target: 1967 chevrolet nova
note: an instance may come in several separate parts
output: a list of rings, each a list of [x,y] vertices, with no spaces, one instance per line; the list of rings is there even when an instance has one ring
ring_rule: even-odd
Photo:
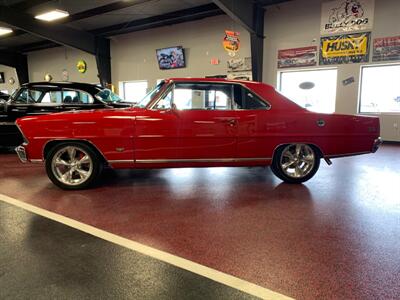
[[[283,96],[272,87],[262,83],[216,79],[182,79],[176,78],[163,81],[142,100],[136,108],[78,111],[41,116],[23,117],[16,122],[24,137],[24,143],[15,150],[23,162],[45,162],[47,174],[54,184],[65,189],[83,189],[94,183],[106,164],[114,168],[210,167],[225,166],[270,166],[274,174],[284,181],[290,183],[302,183],[312,178],[319,168],[321,158],[330,164],[330,158],[375,152],[381,144],[379,119],[375,117],[315,113],[305,110]]]

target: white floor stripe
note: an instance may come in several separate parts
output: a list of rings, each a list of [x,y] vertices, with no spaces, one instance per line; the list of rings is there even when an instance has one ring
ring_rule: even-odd
[[[7,196],[0,194],[0,201],[5,202],[44,217],[58,222],[87,233],[102,239],[138,252],[175,266],[181,268],[223,284],[257,297],[264,299],[279,300],[287,300],[292,298],[283,295],[257,285],[233,276],[216,270],[177,256],[168,253],[116,235],[94,227],[72,219],[37,207]]]

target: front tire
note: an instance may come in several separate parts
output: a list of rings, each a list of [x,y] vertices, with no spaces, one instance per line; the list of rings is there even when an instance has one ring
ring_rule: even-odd
[[[92,186],[97,180],[102,172],[103,166],[102,160],[96,152],[89,146],[85,144],[76,142],[61,143],[50,149],[46,159],[46,171],[49,178],[54,184],[63,189],[70,190],[74,190],[83,189]]]
[[[275,152],[271,166],[272,172],[280,179],[287,183],[302,183],[312,178],[319,168],[320,162],[320,156],[315,147],[305,144],[290,144],[279,147]]]

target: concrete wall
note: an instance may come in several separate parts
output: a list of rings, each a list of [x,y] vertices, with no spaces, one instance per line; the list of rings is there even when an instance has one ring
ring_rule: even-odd
[[[69,77],[69,81],[95,83],[99,83],[96,61],[94,56],[79,50],[63,47],[54,48],[28,53],[28,61],[29,77],[31,82],[44,81],[45,74],[48,73],[53,77],[53,81],[63,81],[62,73],[64,69],[68,71]],[[76,66],[78,61],[82,59],[85,60],[87,64],[87,69],[86,73],[79,73]]]
[[[241,57],[250,56],[250,38],[248,32],[234,22],[228,16],[219,16],[196,21],[190,22],[132,33],[112,37],[111,49],[112,53],[112,76],[114,84],[120,81],[124,81],[145,79],[149,81],[149,86],[153,86],[157,79],[162,79],[172,77],[203,77],[207,75],[226,74],[226,61],[230,58],[222,46],[222,42],[224,35],[224,30],[231,29],[240,32],[241,47],[240,52]],[[186,68],[171,70],[159,70],[158,63],[156,57],[156,49],[179,45],[184,46],[186,62]],[[221,61],[219,65],[211,65],[210,58],[217,58]]]
[[[0,72],[4,72],[5,79],[5,83],[1,84],[0,82],[0,91],[7,90],[10,95],[15,89],[16,89],[19,87],[18,78],[15,69],[7,66],[1,65],[0,66]],[[13,85],[9,84],[8,80],[11,78],[12,76],[15,80],[15,82]]]
[[[277,51],[280,49],[293,48],[305,46],[315,45],[319,46],[321,14],[321,3],[327,0],[295,0],[290,2],[285,3],[268,8],[265,17],[265,32],[266,38],[265,42],[264,71],[264,81],[276,86],[277,82]],[[360,73],[360,66],[371,64],[373,62],[361,64],[344,64],[335,66],[338,70],[338,76],[336,102],[336,112],[341,113],[356,114],[358,105],[358,96]],[[376,37],[383,37],[400,35],[400,27],[398,19],[400,14],[400,0],[375,0],[375,13],[374,26],[372,32],[372,39]],[[400,116],[395,114],[380,114],[382,137],[386,140],[400,141],[400,129],[393,126],[400,123]],[[351,76],[354,76],[356,82],[347,86],[343,86],[341,81]]]

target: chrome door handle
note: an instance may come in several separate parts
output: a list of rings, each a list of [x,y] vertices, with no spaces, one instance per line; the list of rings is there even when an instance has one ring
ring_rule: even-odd
[[[226,124],[227,122],[229,126],[235,126],[236,124],[236,120],[234,119],[228,119],[230,120],[226,120]]]

